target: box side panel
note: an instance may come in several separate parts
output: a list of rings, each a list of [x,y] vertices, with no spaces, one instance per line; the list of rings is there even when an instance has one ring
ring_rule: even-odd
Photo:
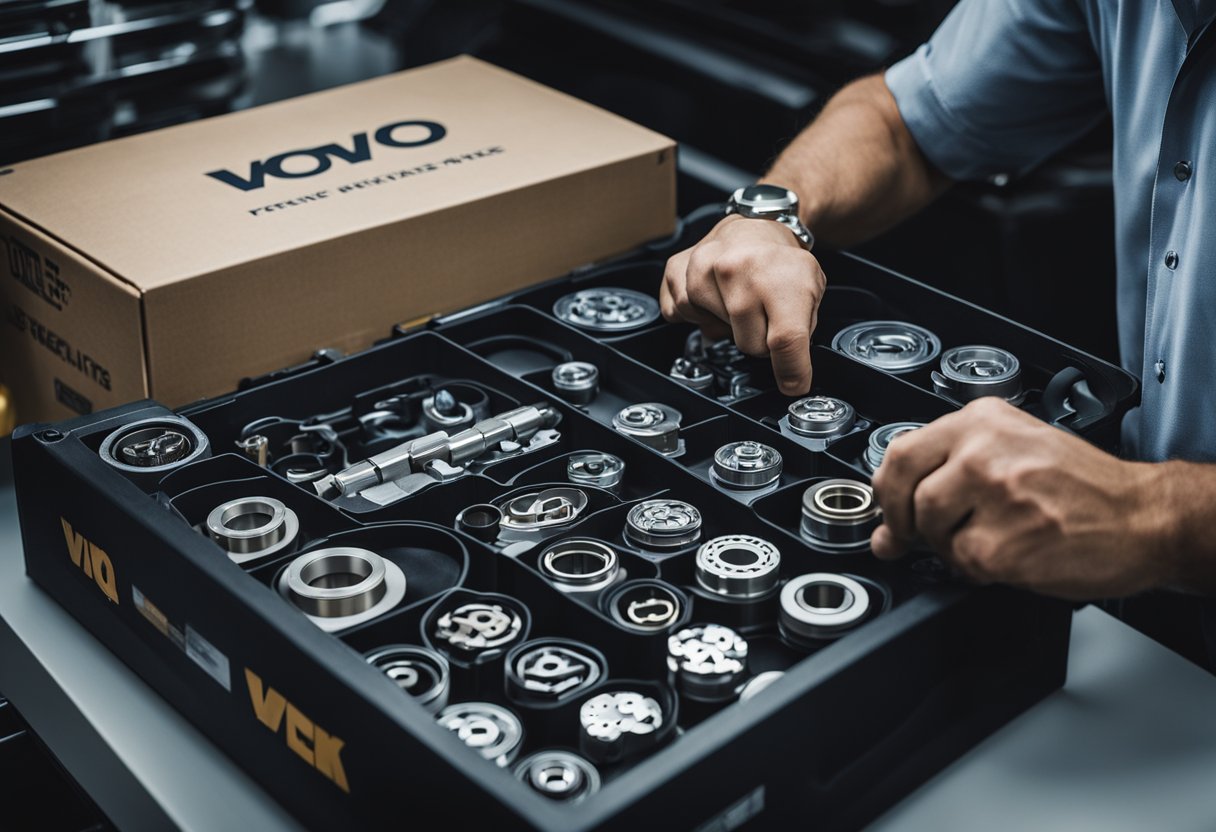
[[[19,422],[57,420],[102,409],[146,395],[142,311],[138,293],[46,235],[0,209],[0,371],[0,379],[11,388]]]
[[[150,387],[155,398],[172,406],[233,390],[241,377],[256,375],[304,361],[319,347],[359,350],[386,336],[394,323],[464,308],[627,250],[639,241],[671,234],[675,218],[674,149],[668,149],[478,201],[460,207],[399,222],[149,291],[146,297]]]

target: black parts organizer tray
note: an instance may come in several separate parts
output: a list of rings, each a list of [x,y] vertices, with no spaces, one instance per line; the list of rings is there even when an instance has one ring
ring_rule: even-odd
[[[310,828],[387,827],[403,823],[555,830],[776,827],[814,820],[817,830],[860,826],[1064,681],[1070,607],[1018,591],[960,583],[929,553],[883,564],[863,548],[839,552],[800,535],[803,492],[828,478],[869,482],[865,458],[871,432],[893,422],[931,420],[960,406],[935,392],[929,374],[893,376],[822,346],[814,347],[814,392],[851,402],[858,420],[849,434],[818,450],[779,423],[790,400],[777,393],[765,362],[731,356],[729,389],[692,390],[667,374],[686,349],[690,328],[655,321],[625,333],[586,332],[554,318],[554,302],[576,289],[614,286],[656,296],[663,262],[638,259],[579,274],[392,338],[360,355],[287,372],[232,394],[173,412],[148,401],[57,424],[20,427],[12,449],[28,573]],[[1030,330],[844,254],[822,257],[831,282],[819,325],[824,339],[857,320],[901,319],[929,327],[948,346],[985,342],[1011,351],[1023,361],[1027,408],[1108,446],[1137,390],[1130,375]],[[542,440],[499,443],[492,457],[466,469],[441,466],[395,492],[336,493],[326,476],[425,433],[423,412],[499,414],[534,404],[547,416]],[[844,575],[869,611],[851,627],[797,634],[780,625],[783,586],[803,575]],[[698,547],[709,540],[746,534],[780,551],[776,577],[747,600],[723,596],[698,578]],[[697,689],[669,672],[669,637],[705,623],[721,625],[748,642],[747,672]],[[295,524],[287,544],[261,552],[227,551],[201,531],[221,505],[260,499],[250,525],[290,514]],[[552,749],[593,759],[599,790],[571,802],[542,796],[515,773],[524,758]],[[600,695],[626,690],[654,703],[663,720],[609,748],[589,741],[579,715]],[[684,501],[700,511],[700,539],[649,550],[624,533],[631,509],[652,498]],[[184,460],[149,470],[104,462],[138,422],[175,420],[189,447]],[[716,449],[739,440],[763,443],[783,457],[779,478],[753,491],[725,488],[710,470]],[[680,452],[666,455],[612,429],[615,414],[644,401],[680,411]],[[405,648],[441,648],[450,674],[442,695],[415,698],[418,666],[392,679],[367,660]],[[574,652],[594,668],[567,690],[529,684],[519,659],[531,646]],[[494,512],[513,512],[520,495],[565,493],[580,488],[579,509],[551,524],[508,534]],[[468,604],[497,605],[506,627],[497,645],[462,653]],[[586,549],[615,552],[616,570],[602,584],[557,587],[544,570],[564,556],[575,571],[597,565]],[[553,385],[552,368],[567,361],[591,362],[598,370],[598,391],[589,402],[572,403]],[[593,451],[616,455],[625,465],[620,483],[574,484],[567,477],[570,458]],[[354,615],[332,599],[375,569],[396,578],[368,609]],[[645,631],[621,619],[629,598],[651,611],[672,600],[680,609],[662,627]],[[314,585],[305,560],[338,548],[378,554],[376,562],[350,555]],[[763,675],[773,683],[739,696],[739,684]],[[503,711],[518,719],[517,729],[484,723]],[[845,597],[842,590],[807,603],[828,609]],[[451,706],[483,702],[477,720]],[[132,453],[173,453],[172,446],[143,446]],[[248,441],[266,435],[266,460]],[[1059,407],[1071,397],[1086,399],[1086,408]],[[306,605],[293,580],[313,587]]]

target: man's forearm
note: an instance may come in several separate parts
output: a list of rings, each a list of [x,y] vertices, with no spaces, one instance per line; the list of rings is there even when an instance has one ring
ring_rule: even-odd
[[[1216,523],[1216,465],[1178,461],[1151,465],[1156,475],[1152,493],[1146,496],[1146,502],[1157,519],[1162,548],[1160,555],[1168,564],[1167,583],[1171,588],[1208,595],[1216,594],[1216,534],[1212,531]]]
[[[761,181],[784,185],[800,195],[802,219],[820,240],[834,246],[850,245],[874,236],[924,207],[949,186],[950,181],[934,169],[925,159],[902,121],[896,103],[880,74],[850,83],[831,99],[817,118],[790,143]]]

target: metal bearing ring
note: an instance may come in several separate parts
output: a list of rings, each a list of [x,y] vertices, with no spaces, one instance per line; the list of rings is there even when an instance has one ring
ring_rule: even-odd
[[[666,455],[673,455],[680,451],[679,429],[682,416],[678,411],[660,403],[649,402],[630,405],[622,409],[613,417],[612,427],[619,432]]]
[[[637,291],[618,287],[601,287],[580,290],[559,298],[554,304],[553,313],[560,320],[585,330],[618,334],[641,328],[655,322],[660,316],[659,304],[653,297]]]
[[[589,362],[571,361],[555,366],[551,374],[551,380],[554,388],[562,398],[570,403],[584,405],[590,403],[598,393],[599,372],[597,367]]]
[[[580,730],[580,749],[593,760],[599,762],[615,762],[640,751],[654,747],[665,734],[662,730],[666,721],[662,706],[653,698],[636,691],[623,690],[598,694],[582,704],[579,712]]]
[[[674,361],[669,371],[669,377],[674,380],[694,390],[705,391],[712,389],[714,382],[714,377],[710,369],[703,364],[685,357],[680,357]]]
[[[297,556],[280,575],[277,586],[280,594],[303,612],[322,629],[328,632],[336,632],[372,619],[392,609],[404,599],[406,592],[406,577],[398,565],[369,550],[351,546],[334,546],[315,550]]]
[[[940,393],[961,402],[969,401],[986,396],[995,396],[1009,400],[1016,399],[1022,392],[1020,364],[1016,356],[1005,350],[988,346],[962,346],[947,350],[941,357],[940,372],[935,371],[931,374],[935,388]]]
[[[560,590],[569,592],[592,591],[603,588],[616,580],[619,573],[619,558],[614,548],[600,541],[589,538],[568,538],[546,547],[539,557],[539,571]]]
[[[805,490],[802,499],[800,533],[802,538],[817,548],[831,550],[853,550],[868,547],[871,534],[881,521],[881,511],[871,486],[859,481],[839,478],[826,480],[812,485]]]
[[[941,354],[941,343],[936,335],[924,328],[906,322],[892,321],[867,321],[848,326],[837,333],[832,342],[832,348],[878,369],[893,373],[904,373],[914,371],[930,365]]]
[[[416,702],[432,713],[437,713],[447,704],[450,688],[450,671],[448,661],[438,652],[427,647],[408,645],[391,645],[371,651],[365,655],[366,661],[381,671]]]
[[[651,499],[634,505],[627,514],[624,536],[628,541],[646,549],[662,551],[670,550],[693,544],[701,538],[702,516],[698,509],[687,502],[673,499]]]
[[[209,448],[209,442],[205,434],[190,422],[177,416],[162,416],[137,421],[116,429],[106,436],[99,448],[99,454],[103,461],[123,472],[140,474],[163,473],[194,461],[206,454]]]
[[[505,648],[520,638],[523,632],[523,618],[517,611],[499,603],[469,602],[441,614],[435,623],[432,635],[433,641],[456,655],[475,656],[484,652]]]
[[[668,637],[668,668],[680,693],[691,699],[709,702],[721,702],[733,699],[747,671],[748,643],[732,629],[718,624],[706,624],[684,628]]]
[[[924,423],[916,422],[896,422],[879,427],[872,432],[868,439],[868,445],[862,460],[865,467],[872,473],[876,472],[881,465],[887,449],[892,441],[900,435],[924,426]]]
[[[719,448],[715,453],[710,474],[715,483],[730,489],[758,489],[774,483],[780,478],[783,462],[781,454],[770,446],[754,441],[747,440],[729,443]]]
[[[498,766],[505,767],[515,759],[523,743],[523,727],[518,717],[508,710],[492,703],[482,702],[468,702],[449,705],[440,712],[437,718],[439,724],[453,733],[467,746]]]
[[[623,479],[625,464],[621,458],[613,454],[598,452],[572,454],[567,463],[567,479],[573,483],[581,485],[590,485],[609,490],[615,489]]]
[[[555,749],[540,751],[521,761],[515,769],[516,777],[538,793],[553,800],[569,803],[579,800],[597,792],[601,784],[601,779],[597,769],[588,761],[570,752]]]
[[[506,682],[508,692],[519,700],[538,699],[549,702],[564,700],[592,687],[607,673],[606,662],[600,653],[587,646],[571,640],[554,638],[538,640],[519,645],[508,656]]]
[[[209,513],[204,525],[208,536],[228,552],[230,560],[239,564],[281,552],[295,543],[299,530],[299,522],[296,513],[279,500],[268,497],[247,497],[232,500],[219,505]]]
[[[750,599],[766,594],[777,586],[779,579],[780,551],[773,544],[760,538],[746,535],[727,535],[711,539],[701,546],[696,555],[696,581],[705,589],[718,595],[742,599]]]
[[[856,424],[856,412],[852,405],[840,399],[827,396],[811,396],[800,399],[789,405],[786,417],[781,421],[796,435],[822,443],[818,449],[825,448],[830,441],[845,435],[852,431]]]
[[[674,587],[655,579],[640,579],[622,585],[607,598],[604,608],[617,623],[629,629],[645,633],[654,633],[667,629],[680,621],[687,608],[687,601],[683,594]]]
[[[870,611],[869,593],[859,581],[844,575],[828,573],[810,573],[792,579],[783,587],[780,597],[780,630],[787,638],[795,643],[833,638],[864,620]]]

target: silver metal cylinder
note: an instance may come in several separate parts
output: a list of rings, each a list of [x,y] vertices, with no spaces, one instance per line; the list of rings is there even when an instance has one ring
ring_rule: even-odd
[[[1008,400],[1018,399],[1022,391],[1020,364],[1016,356],[1005,350],[988,346],[973,345],[952,348],[943,353],[940,363],[940,372],[931,373],[935,388],[940,393],[961,402],[965,402],[986,396],[994,396]]]
[[[868,439],[868,445],[862,460],[865,467],[872,473],[876,472],[881,465],[888,447],[894,439],[903,434],[924,426],[924,423],[916,422],[896,422],[881,426],[872,431]]]
[[[351,546],[332,546],[303,553],[292,560],[279,576],[278,587],[280,594],[309,617],[313,622],[326,631],[335,632],[369,620],[392,609],[404,599],[406,591],[406,577],[398,565],[369,550]]]
[[[612,419],[612,427],[619,432],[664,454],[671,455],[680,451],[679,429],[682,416],[678,411],[660,403],[647,402],[627,406],[617,413]]]
[[[715,594],[738,599],[753,599],[768,593],[776,587],[779,581],[780,552],[772,543],[757,537],[745,535],[727,535],[714,538],[703,544],[697,552],[695,570],[697,584]]]
[[[711,471],[711,479],[717,484],[727,488],[744,490],[762,488],[778,481],[782,471],[783,462],[781,454],[770,446],[754,441],[746,440],[726,444],[715,451]]]
[[[633,506],[627,514],[624,535],[629,542],[648,550],[666,551],[693,544],[701,538],[702,516],[698,509],[687,502],[671,499],[661,498],[644,501]]]
[[[554,367],[551,374],[551,381],[555,390],[565,400],[574,404],[584,405],[593,401],[599,391],[599,372],[597,367],[589,362],[572,361],[560,364]]]
[[[925,328],[910,323],[898,321],[867,321],[848,326],[836,334],[832,341],[832,348],[853,358],[890,373],[907,373],[929,366],[941,354],[941,343],[937,336]]]
[[[230,559],[237,563],[243,563],[284,551],[296,542],[300,526],[296,513],[279,500],[268,497],[246,497],[228,501],[211,510],[205,522],[207,535],[228,552]]]
[[[827,396],[811,396],[797,400],[788,406],[786,422],[791,432],[805,438],[827,442],[845,435],[852,431],[856,423],[856,413],[852,405],[840,399]]]
[[[837,478],[822,481],[812,485],[805,490],[802,498],[800,532],[802,538],[814,547],[829,550],[856,550],[868,547],[871,534],[881,522],[881,509],[869,484],[849,479]]]

